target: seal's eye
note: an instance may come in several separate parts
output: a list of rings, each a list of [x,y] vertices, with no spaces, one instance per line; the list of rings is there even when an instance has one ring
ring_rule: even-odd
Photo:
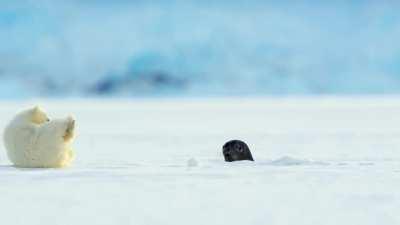
[[[243,152],[243,150],[242,146],[238,145],[237,144],[236,149],[238,152]]]
[[[48,122],[51,120],[48,118],[45,120]]]

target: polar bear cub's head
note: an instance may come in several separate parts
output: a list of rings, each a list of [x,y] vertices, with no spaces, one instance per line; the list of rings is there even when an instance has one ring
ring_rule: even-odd
[[[41,124],[49,121],[49,119],[46,113],[43,109],[38,106],[36,106],[24,112],[24,117],[29,120],[29,122],[36,124]]]
[[[37,124],[41,124],[49,121],[49,119],[46,113],[43,109],[38,106],[35,106],[34,108],[30,110],[30,118],[31,122]]]

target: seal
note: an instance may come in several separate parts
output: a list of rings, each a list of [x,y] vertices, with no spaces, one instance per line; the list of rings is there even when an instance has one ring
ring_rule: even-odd
[[[230,141],[229,141],[223,145],[223,154],[226,162],[231,162],[236,161],[247,160],[254,161],[252,155],[248,146],[245,142],[238,140],[232,140]]]

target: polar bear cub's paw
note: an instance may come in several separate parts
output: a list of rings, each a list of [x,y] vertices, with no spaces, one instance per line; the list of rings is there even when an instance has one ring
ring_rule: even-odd
[[[71,116],[69,116],[66,120],[66,128],[65,133],[63,137],[65,142],[72,140],[74,138],[75,134],[75,119]]]

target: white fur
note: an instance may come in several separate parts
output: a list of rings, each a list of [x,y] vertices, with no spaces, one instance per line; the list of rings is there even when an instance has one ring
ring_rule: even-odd
[[[71,146],[74,136],[75,121],[71,116],[64,119],[57,119],[48,121],[47,116],[40,108],[36,107],[35,108],[24,111],[16,115],[14,119],[9,123],[4,132],[4,142],[9,159],[18,167],[53,167],[55,168],[68,166],[72,162],[74,155]]]

